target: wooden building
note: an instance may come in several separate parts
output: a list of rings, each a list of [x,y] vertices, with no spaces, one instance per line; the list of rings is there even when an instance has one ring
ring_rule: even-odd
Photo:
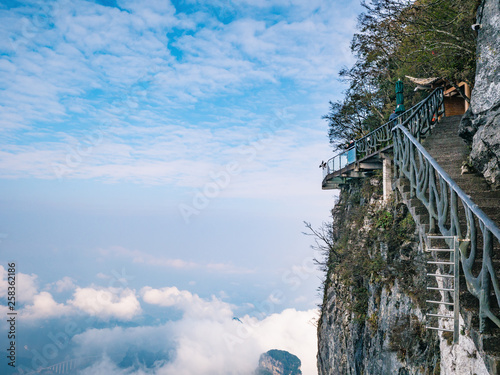
[[[464,95],[470,98],[471,94],[470,86],[465,82],[460,82],[456,87],[451,85],[448,81],[442,78],[417,78],[406,76],[409,80],[417,85],[415,90],[432,90],[438,87],[444,87],[444,96],[445,116],[462,115],[468,110],[469,104],[461,95],[457,89],[457,87],[460,89]]]

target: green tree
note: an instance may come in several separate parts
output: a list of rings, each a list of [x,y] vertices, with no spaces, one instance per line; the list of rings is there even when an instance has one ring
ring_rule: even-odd
[[[481,0],[366,0],[361,3],[366,10],[358,17],[358,31],[354,36],[350,48],[357,59],[353,67],[342,69],[339,74],[342,80],[348,84],[343,101],[330,102],[330,112],[323,117],[328,121],[330,141],[334,147],[341,147],[351,140],[359,138],[380,125],[387,120],[395,105],[394,83],[400,78],[404,79],[406,75],[417,77],[440,77],[446,79],[453,86],[464,80],[472,86],[475,72],[475,54],[476,36],[471,26],[475,21],[476,10]],[[407,108],[422,99],[422,93],[414,93],[410,84],[405,87],[405,103]]]

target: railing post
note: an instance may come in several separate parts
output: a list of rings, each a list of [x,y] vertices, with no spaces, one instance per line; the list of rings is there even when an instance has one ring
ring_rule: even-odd
[[[482,334],[486,328],[486,322],[487,312],[490,311],[490,277],[488,268],[487,263],[491,256],[492,240],[492,235],[490,231],[485,227],[483,229],[483,254],[481,276],[480,306],[479,317],[479,330]]]
[[[383,177],[383,199],[384,201],[388,201],[388,200],[392,194],[392,167],[391,160],[392,158],[385,154],[381,154],[383,167],[382,171]]]
[[[436,224],[435,220],[436,208],[436,200],[435,193],[433,187],[434,184],[435,186],[435,177],[433,168],[428,168],[429,173],[428,177],[429,195],[429,205],[428,209],[429,221],[429,233],[435,233],[436,231]]]

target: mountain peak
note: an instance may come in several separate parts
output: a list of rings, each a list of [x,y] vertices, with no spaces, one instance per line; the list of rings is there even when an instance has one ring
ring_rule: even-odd
[[[300,369],[301,363],[300,359],[296,356],[286,351],[274,349],[260,355],[259,365],[255,373],[257,375],[303,375]]]

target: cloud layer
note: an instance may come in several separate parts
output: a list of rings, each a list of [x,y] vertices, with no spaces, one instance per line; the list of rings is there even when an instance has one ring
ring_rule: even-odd
[[[88,331],[75,337],[73,341],[79,345],[77,352],[80,356],[90,355],[96,352],[107,353],[104,358],[86,370],[85,374],[129,374],[130,369],[120,369],[116,364],[123,360],[126,350],[116,350],[117,343],[125,347],[135,345],[156,352],[175,351],[174,360],[157,363],[157,367],[152,373],[159,375],[226,374],[250,374],[257,366],[260,354],[270,349],[277,348],[290,351],[302,359],[302,370],[305,375],[311,375],[316,373],[315,355],[316,351],[316,335],[314,323],[317,318],[317,310],[299,311],[291,309],[260,319],[246,315],[237,319],[232,319],[233,315],[232,306],[214,297],[210,300],[205,300],[186,291],[181,291],[174,287],[158,289],[147,287],[142,290],[143,300],[147,303],[177,308],[183,311],[182,319],[159,326],[153,330],[149,327],[119,328]],[[134,375],[143,374],[149,370],[144,368],[134,371]]]
[[[49,333],[47,341],[36,353],[45,353],[45,347],[52,345],[53,338],[71,343],[72,358],[94,358],[92,364],[82,374],[154,374],[158,375],[201,374],[249,374],[256,368],[260,354],[274,348],[290,351],[302,360],[302,370],[305,375],[315,374],[316,332],[314,324],[317,317],[317,310],[300,311],[289,309],[262,317],[259,311],[236,318],[237,307],[213,296],[207,300],[188,291],[172,287],[153,288],[146,285],[139,293],[127,288],[80,287],[75,284],[71,299],[58,303],[49,291],[39,291],[35,284],[31,296],[23,306],[18,307],[19,315],[26,324],[52,319],[53,324],[60,320],[62,325]],[[70,318],[73,323],[85,316],[92,317],[93,321],[133,321],[141,316],[151,306],[162,309],[175,309],[181,313],[181,318],[157,325],[138,325],[131,327],[118,325],[113,328],[89,328],[82,331],[73,324],[72,331],[78,333],[72,337],[66,335],[62,317]],[[145,352],[157,357],[156,363],[129,362],[131,358]],[[5,276],[0,283],[1,298],[5,299]],[[68,285],[65,277],[61,283],[52,284],[52,290],[56,293],[61,284]],[[54,358],[45,358],[48,364],[56,364],[64,359]],[[0,265],[0,274],[5,275],[4,269]],[[33,281],[37,275],[31,275]]]

